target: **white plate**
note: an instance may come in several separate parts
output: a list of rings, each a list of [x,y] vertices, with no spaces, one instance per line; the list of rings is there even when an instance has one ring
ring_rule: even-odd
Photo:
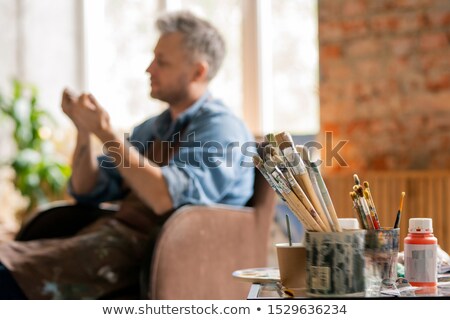
[[[258,283],[271,283],[280,281],[279,268],[251,268],[249,269],[237,270],[232,273],[233,277],[234,277],[247,282]]]

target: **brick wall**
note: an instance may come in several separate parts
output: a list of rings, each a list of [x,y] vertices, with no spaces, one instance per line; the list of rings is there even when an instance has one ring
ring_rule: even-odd
[[[333,131],[334,145],[339,140],[349,140],[340,153],[353,171],[368,169],[450,169],[450,0],[319,0],[320,93],[322,141],[326,131]],[[341,170],[340,166],[335,162],[332,170]]]

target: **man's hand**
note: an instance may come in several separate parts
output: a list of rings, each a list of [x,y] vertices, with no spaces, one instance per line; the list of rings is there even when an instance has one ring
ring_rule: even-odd
[[[76,127],[79,131],[84,131],[82,125],[82,124],[75,116],[74,111],[76,107],[78,99],[70,90],[66,88],[63,92],[62,97],[61,106],[63,111],[72,121]]]
[[[80,133],[86,134],[87,133],[92,133],[99,137],[102,133],[111,132],[110,120],[109,115],[100,105],[92,94],[82,94],[77,98],[70,90],[66,89],[63,92],[61,106],[63,111],[72,121]]]
[[[74,117],[82,122],[82,126],[89,132],[91,132],[102,140],[105,135],[112,133],[112,129],[110,123],[110,118],[108,113],[100,105],[92,94],[82,94],[79,98],[74,110]]]

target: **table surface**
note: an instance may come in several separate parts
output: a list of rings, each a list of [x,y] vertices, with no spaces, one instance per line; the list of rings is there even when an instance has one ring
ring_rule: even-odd
[[[308,298],[306,291],[306,289],[299,289],[290,291],[295,295],[293,297],[283,291],[283,289],[279,283],[252,283],[247,299],[249,300],[260,299],[304,299]],[[437,298],[441,298],[450,299],[450,285],[445,287],[439,287],[425,288],[422,292],[416,291],[415,295],[406,297],[402,296],[393,296],[383,295],[378,297],[383,299],[388,298],[425,298],[430,297],[434,299]],[[348,298],[346,297],[324,297],[329,299],[338,298]],[[351,299],[356,297],[347,297]],[[357,297],[360,298],[365,298],[363,297]]]

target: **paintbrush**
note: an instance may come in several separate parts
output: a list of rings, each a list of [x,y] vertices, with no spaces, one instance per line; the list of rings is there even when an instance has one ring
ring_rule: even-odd
[[[320,202],[323,207],[325,214],[334,232],[335,231],[341,232],[342,230],[340,226],[336,212],[332,201],[325,183],[321,174],[318,166],[316,162],[310,160],[309,154],[309,150],[305,146],[301,146],[297,145],[296,149],[301,155],[307,166],[307,168],[312,184],[318,196]]]
[[[264,163],[264,167],[278,189],[282,195],[285,199],[290,209],[305,226],[307,230],[314,231],[324,231],[317,223],[312,216],[305,207],[299,200],[295,194],[289,186],[289,182],[284,177],[279,168]]]
[[[331,227],[325,214],[321,207],[319,199],[315,193],[304,163],[297,152],[294,146],[293,140],[290,134],[286,132],[282,132],[274,136],[281,151],[289,163],[294,177],[300,185],[305,187],[305,193],[308,197],[319,215],[320,219],[322,220],[326,227],[324,231],[328,232],[332,231]]]
[[[368,229],[368,226],[365,215],[361,206],[358,199],[358,196],[355,191],[354,193],[353,191],[349,193],[351,198],[353,201],[353,206],[355,213],[356,216],[359,221],[361,226],[363,226],[364,229]]]
[[[354,190],[358,197],[359,203],[362,209],[366,219],[368,227],[368,229],[375,229],[375,227],[373,221],[371,217],[370,210],[366,200],[364,197],[363,187],[360,185],[356,186],[355,184],[354,189]]]
[[[286,213],[285,219],[286,218],[287,235],[288,235],[289,246],[292,246],[292,238],[290,226],[289,216]]]
[[[272,133],[268,133],[270,134],[266,134],[264,138],[265,138],[265,142],[267,142],[274,147],[277,147],[277,143],[275,139],[275,135]]]
[[[354,174],[353,176],[355,184],[355,185],[359,186],[360,184],[360,180],[357,174]]]
[[[366,199],[370,209],[371,215],[375,229],[381,229],[381,227],[373,198],[369,187],[369,183],[366,181],[363,182],[364,190],[364,195]]]
[[[371,220],[374,227],[374,229],[379,230],[380,228],[379,222],[377,218],[376,217],[375,212],[372,205],[370,200],[368,191],[367,190],[363,190],[364,197],[368,206]]]
[[[279,168],[285,178],[289,183],[292,190],[300,201],[318,224],[322,230],[326,230],[326,227],[314,207],[309,200],[307,196],[303,190],[299,185],[295,179],[292,174],[287,168],[285,164],[279,156],[274,156],[272,159],[274,160],[277,168]]]
[[[401,197],[401,199],[399,209],[397,213],[396,219],[394,224],[394,228],[398,228],[400,223],[402,208],[403,208],[403,204],[405,195],[405,192],[402,192]]]
[[[297,206],[293,202],[291,197],[287,197],[286,194],[287,190],[280,184],[279,184],[271,174],[268,173],[274,169],[271,167],[268,168],[261,158],[257,155],[253,156],[253,161],[255,166],[261,173],[272,188],[283,201],[287,206],[299,219],[304,225],[306,229],[314,231],[314,226],[313,226],[299,216],[298,212],[299,210]]]
[[[279,191],[274,182],[267,172],[268,171],[264,168],[264,164],[263,161],[258,155],[254,155],[253,158],[253,162],[256,168],[258,169],[269,184],[271,187],[283,201],[286,201],[283,196],[281,192]]]

